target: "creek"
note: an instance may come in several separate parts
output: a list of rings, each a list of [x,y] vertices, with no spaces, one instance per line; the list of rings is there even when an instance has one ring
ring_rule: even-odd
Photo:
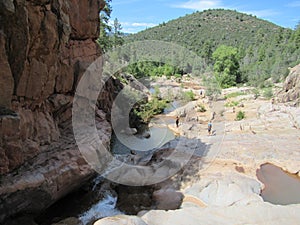
[[[87,225],[91,224],[96,220],[106,217],[122,214],[127,214],[118,209],[117,205],[119,194],[126,195],[128,187],[124,187],[116,184],[108,185],[109,182],[104,179],[100,175],[98,177],[88,183],[78,190],[68,195],[46,210],[43,214],[39,215],[36,220],[39,225],[49,225],[69,217],[74,217],[79,219],[83,225]],[[166,113],[168,113],[175,109],[181,103],[173,103],[167,108],[165,110],[163,114],[155,116],[151,121],[150,126],[141,133],[140,134],[123,136],[121,139],[127,143],[122,143],[115,134],[112,135],[111,146],[111,150],[114,155],[129,155],[132,149],[141,149],[143,152],[143,148],[148,145],[153,146],[154,142],[157,149],[175,138],[174,134],[168,127],[169,124],[174,124],[176,119],[166,116]],[[140,187],[136,190],[132,190],[138,192],[133,195],[141,195],[141,202],[146,202],[147,206],[151,206],[151,194],[148,187]],[[151,134],[145,138],[145,133]],[[149,198],[143,199],[146,196],[150,196]],[[137,138],[141,141],[136,142]],[[129,215],[131,209],[127,206],[129,209]]]

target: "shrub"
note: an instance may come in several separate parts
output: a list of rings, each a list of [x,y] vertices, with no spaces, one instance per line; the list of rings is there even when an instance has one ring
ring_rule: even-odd
[[[264,89],[263,93],[263,97],[268,98],[266,99],[271,99],[273,96],[273,92],[272,88],[268,88]]]
[[[239,111],[236,116],[236,120],[238,121],[242,120],[246,118],[245,113],[246,112],[240,111]]]
[[[253,89],[253,91],[252,91],[254,95],[254,98],[257,99],[260,95],[260,91],[257,89]]]
[[[145,103],[141,103],[138,107],[139,108],[134,109],[134,113],[145,123],[148,123],[153,116],[158,114],[162,113],[167,106],[167,101],[163,99],[160,99],[156,97],[153,97],[151,100]]]
[[[235,101],[231,101],[229,102],[228,102],[223,106],[228,107],[232,107],[240,105],[239,104],[239,102]]]
[[[185,91],[187,92],[183,92],[182,95],[182,99],[187,102],[189,101],[193,101],[195,99],[195,95],[193,91]]]
[[[198,110],[196,111],[201,112],[206,112],[207,111],[204,105],[200,104],[198,106]]]
[[[218,98],[222,91],[221,87],[219,86],[217,81],[216,81],[215,77],[209,77],[204,79],[204,83],[207,88],[206,89],[206,93],[205,91],[206,96],[207,96],[214,100],[218,99]]]

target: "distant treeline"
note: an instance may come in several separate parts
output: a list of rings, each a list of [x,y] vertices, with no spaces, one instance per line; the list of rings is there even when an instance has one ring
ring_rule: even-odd
[[[218,73],[223,80],[231,79],[230,85],[234,85],[238,82],[246,82],[251,85],[258,86],[263,86],[270,82],[276,82],[281,81],[288,75],[288,68],[300,63],[300,26],[296,27],[294,30],[281,27],[267,21],[245,14],[230,10],[216,9],[190,14],[152,28],[147,29],[141,32],[124,37],[126,44],[134,41],[153,40],[172,42],[184,47],[200,56],[201,60],[192,64],[181,62],[179,68],[176,62],[176,68],[172,68],[172,62],[164,64],[148,62],[146,63],[136,63],[128,68],[129,72],[137,76],[156,75],[163,73],[167,75],[178,75],[184,73],[188,73],[194,70],[202,74],[214,74]]]

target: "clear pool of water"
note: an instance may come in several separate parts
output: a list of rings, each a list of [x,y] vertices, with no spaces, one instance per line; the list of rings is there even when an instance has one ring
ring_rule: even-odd
[[[261,195],[264,200],[273,204],[283,205],[294,204],[300,204],[300,179],[298,176],[290,174],[284,171],[280,168],[271,164],[263,164],[257,172],[257,177],[266,187],[262,190]]]
[[[158,148],[162,146],[168,142],[174,139],[175,137],[174,133],[167,127],[160,127],[154,126],[149,128],[149,130],[150,138],[136,137],[138,136],[132,135],[128,135],[124,134],[121,138],[121,140],[119,140],[114,134],[111,146],[112,152],[115,154],[129,154],[131,150],[140,151],[144,151],[151,150],[155,148]]]

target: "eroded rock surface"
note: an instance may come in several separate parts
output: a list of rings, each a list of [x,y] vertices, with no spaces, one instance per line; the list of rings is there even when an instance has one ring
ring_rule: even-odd
[[[195,108],[191,108],[189,112],[189,118],[195,117],[199,120],[188,119],[183,121],[177,129],[173,123],[169,127],[186,139],[195,139],[201,143],[199,151],[194,152],[190,162],[178,173],[170,179],[158,185],[159,191],[154,192],[153,196],[158,206],[165,210],[153,210],[139,213],[137,218],[150,225],[161,224],[169,225],[178,224],[233,224],[237,223],[246,224],[298,224],[300,204],[286,205],[274,205],[264,201],[260,194],[265,185],[256,178],[257,169],[263,164],[268,162],[278,166],[293,174],[299,174],[300,165],[299,140],[300,142],[299,119],[300,108],[292,107],[282,104],[272,104],[269,100],[257,99],[251,96],[244,98],[238,100],[241,104],[235,108],[237,112],[233,112],[231,107],[225,107],[226,101],[215,102],[210,106],[206,103],[207,112],[201,113]],[[172,195],[176,192],[180,192],[184,197],[179,209],[166,211],[160,203],[168,203],[168,196],[175,200],[177,196]],[[216,113],[213,121],[213,135],[207,135],[207,122],[212,111]],[[158,151],[154,155],[157,161],[164,160],[168,151],[163,152]],[[240,121],[235,121],[236,113],[240,110],[245,111],[246,118]],[[128,224],[134,224],[130,220],[126,220]],[[206,154],[201,154],[202,148]],[[165,192],[171,190],[171,195]],[[161,202],[160,197],[165,197]],[[102,223],[106,224],[103,219]],[[190,144],[193,142],[185,142]]]
[[[72,104],[76,86],[86,69],[101,53],[95,41],[99,32],[99,12],[104,6],[104,1],[100,0],[83,1],[79,0],[15,0],[5,0],[0,2],[0,137],[0,222],[7,217],[19,213],[36,213],[78,187],[95,173],[81,155],[75,142],[71,124],[72,114]],[[115,94],[115,86],[119,85],[112,78],[106,85],[98,103],[100,110],[96,110],[96,125],[99,137],[103,142],[104,146],[109,147],[111,127],[106,118]]]

